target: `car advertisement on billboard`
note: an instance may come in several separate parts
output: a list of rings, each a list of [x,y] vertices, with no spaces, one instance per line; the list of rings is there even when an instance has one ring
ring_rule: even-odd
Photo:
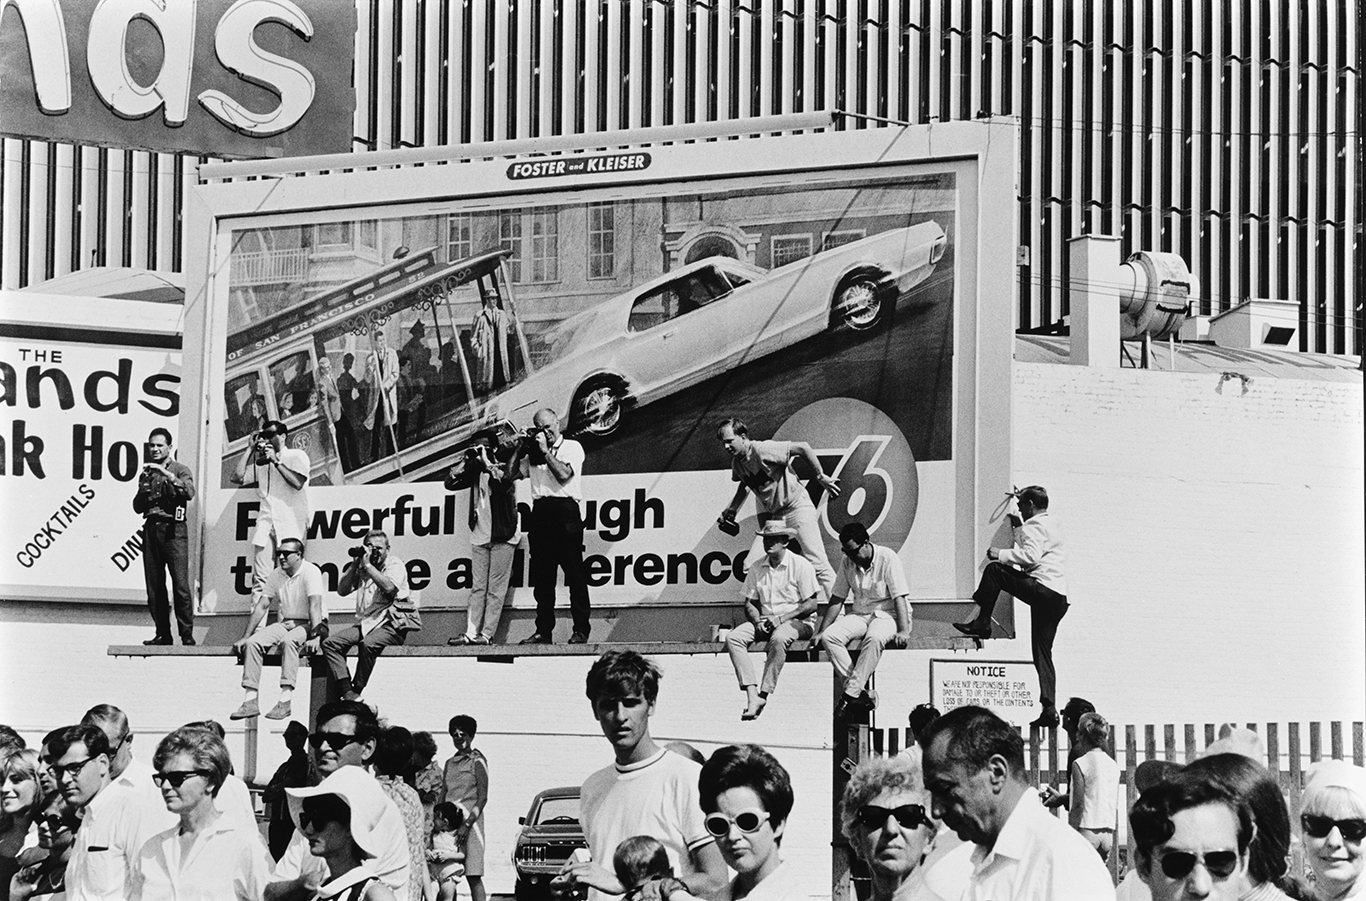
[[[815,508],[827,557],[839,560],[838,531],[854,521],[904,557],[914,600],[962,597],[961,560],[953,553],[963,492],[961,426],[974,404],[960,367],[976,355],[975,313],[965,312],[962,240],[965,203],[977,202],[960,166],[902,162],[830,172],[718,175],[671,163],[669,147],[646,154],[581,155],[564,164],[506,163],[493,170],[513,194],[333,211],[234,223],[224,265],[217,266],[204,334],[207,417],[202,565],[206,608],[242,610],[249,595],[257,493],[237,486],[270,422],[282,422],[308,461],[308,554],[331,578],[369,529],[385,529],[425,607],[461,607],[470,588],[469,490],[448,491],[442,483],[483,429],[502,426],[516,441],[543,409],[583,448],[585,559],[594,606],[731,602],[738,596],[760,517],[752,499],[736,510],[735,528],[717,520],[737,493],[719,423],[738,418],[754,440],[790,441],[810,450],[793,464]],[[513,606],[532,606],[525,541],[512,566]],[[525,480],[517,487],[524,526],[531,497]],[[709,165],[726,166],[720,146]]]

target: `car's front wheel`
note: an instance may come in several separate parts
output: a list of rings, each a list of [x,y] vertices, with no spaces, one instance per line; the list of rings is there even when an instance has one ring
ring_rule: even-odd
[[[873,329],[881,323],[891,305],[888,301],[887,291],[874,273],[857,273],[845,279],[835,293],[832,314],[832,323],[836,328],[843,327],[860,331]]]
[[[586,384],[575,396],[571,421],[572,430],[575,434],[596,437],[607,436],[616,431],[620,424],[625,404],[625,392],[621,383],[603,379]]]

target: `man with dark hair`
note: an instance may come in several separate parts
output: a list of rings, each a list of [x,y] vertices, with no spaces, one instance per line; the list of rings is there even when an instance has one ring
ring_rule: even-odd
[[[930,703],[922,703],[913,708],[908,716],[908,728],[910,736],[905,754],[914,745],[921,745],[923,751],[923,739],[929,728],[941,715],[940,711]]]
[[[763,543],[764,556],[749,567],[742,593],[747,621],[732,628],[725,642],[741,689],[746,693],[747,705],[741,716],[741,720],[754,720],[761,714],[771,693],[775,690],[790,647],[797,639],[811,639],[820,591],[813,566],[805,559],[789,551],[786,545],[795,533],[777,520],[764,523],[757,532]],[[766,644],[766,658],[762,682],[756,680],[748,651],[750,643],[757,640]]]
[[[259,502],[253,535],[252,602],[257,603],[275,564],[281,541],[289,537],[304,541],[309,515],[307,485],[311,468],[309,457],[303,450],[287,447],[288,426],[276,419],[265,422],[259,433],[251,438],[230,479],[235,485],[255,487]]]
[[[196,496],[192,470],[172,458],[172,437],[167,429],[158,426],[150,432],[146,447],[148,460],[143,465],[133,503],[134,511],[143,515],[142,538],[143,569],[149,607],[156,630],[154,637],[145,641],[145,645],[172,645],[170,596],[174,596],[176,625],[183,645],[194,646],[193,627],[194,610],[189,578],[187,516],[187,504]],[[169,573],[172,591],[168,597],[166,582]]]
[[[999,595],[1003,591],[1019,599],[1032,608],[1032,656],[1039,677],[1041,713],[1030,725],[1044,728],[1058,725],[1059,717],[1055,706],[1056,678],[1052,649],[1058,626],[1068,609],[1062,534],[1059,526],[1048,512],[1049,501],[1046,490],[1040,486],[1029,486],[1015,493],[1019,513],[1009,515],[1016,531],[1012,548],[987,548],[988,561],[973,597],[978,609],[974,617],[966,622],[953,624],[959,631],[979,639],[991,636],[991,615]]]
[[[23,750],[26,746],[26,742],[18,732],[8,725],[0,724],[0,754],[9,753],[19,750]]]
[[[965,840],[977,844],[972,857],[974,867],[964,899],[979,901],[1103,901],[1114,898],[1114,889],[1104,864],[1085,839],[1044,809],[1026,776],[1023,739],[1013,727],[983,707],[966,706],[946,713],[929,727],[923,740],[925,785],[933,797],[933,813]]]
[[[233,644],[233,649],[243,655],[242,685],[246,694],[242,705],[229,716],[234,720],[259,716],[258,694],[264,653],[278,647],[281,657],[280,696],[275,706],[265,714],[269,719],[285,719],[291,715],[293,690],[296,685],[300,653],[317,653],[321,640],[328,635],[328,618],[322,599],[325,588],[324,576],[317,565],[304,559],[304,545],[298,538],[284,538],[279,543],[279,566],[272,572],[263,592],[253,597],[254,603],[242,638]],[[276,622],[266,625],[272,600],[277,603],[278,617]]]
[[[1090,702],[1080,697],[1071,697],[1060,712],[1061,725],[1067,736],[1069,748],[1067,762],[1067,768],[1070,775],[1072,766],[1085,751],[1080,747],[1078,729],[1081,717],[1088,713],[1095,713],[1095,706]],[[1062,806],[1071,809],[1071,791],[1070,784],[1067,792],[1058,792],[1050,786],[1042,787],[1043,801],[1046,807],[1053,809]]]
[[[1206,901],[1236,901],[1244,889],[1249,860],[1248,850],[1254,833],[1253,819],[1247,806],[1208,773],[1181,772],[1145,791],[1130,812],[1131,831],[1136,845],[1136,870],[1156,901],[1176,901],[1188,898],[1200,898]]]
[[[307,751],[308,729],[301,723],[292,719],[285,728],[283,737],[290,754],[286,761],[279,766],[264,789],[262,798],[267,808],[269,820],[268,831],[268,844],[273,860],[279,860],[283,855],[293,834],[294,826],[289,813],[285,789],[303,787],[309,785],[310,767]]]
[[[563,570],[570,601],[573,630],[568,643],[586,643],[590,632],[590,601],[583,557],[582,480],[585,452],[580,443],[561,434],[559,418],[553,409],[544,408],[533,416],[535,431],[518,443],[508,466],[515,478],[529,478],[533,501],[528,532],[530,555],[530,575],[537,609],[535,631],[521,644],[548,644],[553,642],[556,584],[559,570]]]
[[[356,624],[331,634],[322,641],[322,650],[342,698],[357,700],[368,683],[376,661],[386,647],[404,642],[409,631],[415,631],[421,624],[416,609],[408,605],[411,597],[406,568],[402,559],[390,552],[388,535],[380,529],[371,529],[366,535],[361,553],[354,552],[339,581],[338,594],[344,597],[356,593]],[[357,647],[357,666],[353,677],[348,668],[345,655],[351,647]]]
[[[376,750],[380,734],[380,727],[374,710],[358,701],[342,700],[326,703],[318,711],[316,731],[308,737],[313,750],[314,766],[320,780],[345,767],[355,767],[373,781],[368,772],[368,765]],[[402,815],[393,801],[384,795],[382,812],[370,829],[378,852],[365,864],[391,890],[399,901],[422,901],[407,896],[411,861],[406,828]],[[326,861],[309,853],[309,840],[296,829],[275,869],[272,880],[264,895],[266,901],[302,901],[314,897],[314,890],[328,878]],[[373,788],[383,794],[376,780]]]
[[[113,786],[112,762],[115,756],[104,731],[92,722],[64,728],[47,740],[47,762],[68,805],[81,811],[81,822],[66,870],[67,897],[84,901],[123,901],[130,896],[132,868],[145,842],[166,827],[166,817],[151,817],[144,794]],[[161,813],[167,814],[163,803]]]
[[[835,710],[836,717],[842,719],[856,711],[873,709],[877,703],[867,688],[885,647],[907,647],[910,639],[911,615],[907,600],[909,588],[900,559],[891,549],[873,544],[865,527],[855,522],[842,527],[839,537],[843,556],[829,603],[816,632],[816,638],[826,650],[836,672],[844,681],[843,691]],[[858,661],[854,661],[847,647],[854,640],[860,640]],[[846,598],[851,601],[851,611],[841,616]]]
[[[484,901],[486,896],[482,880],[485,869],[485,813],[488,797],[489,777],[487,760],[480,751],[471,746],[477,731],[477,722],[473,717],[462,714],[452,717],[449,723],[449,732],[455,747],[455,754],[444,764],[443,779],[445,788],[444,801],[459,804],[465,813],[463,823],[456,831],[457,842],[465,853],[465,873],[473,901]]]
[[[748,495],[754,493],[759,522],[777,518],[794,530],[801,554],[814,566],[824,596],[829,598],[837,577],[827,558],[815,506],[799,479],[793,465],[800,458],[815,474],[814,479],[832,497],[838,497],[840,490],[837,480],[826,476],[815,452],[806,441],[756,441],[749,438],[746,423],[737,417],[721,421],[716,436],[732,459],[732,480],[738,483],[734,496],[720,516],[722,522],[734,523],[739,510]],[[747,559],[758,560],[762,551],[761,542],[756,538]]]
[[[473,444],[448,471],[444,484],[447,491],[469,490],[468,517],[472,571],[465,633],[448,639],[449,645],[489,644],[500,623],[509,588],[516,547],[521,539],[516,502],[516,476],[509,465],[516,446],[516,436],[509,423],[504,420],[479,431]]]
[[[81,725],[94,725],[105,734],[108,745],[110,762],[110,780],[114,789],[131,792],[145,809],[145,813],[156,820],[162,820],[155,832],[169,827],[177,818],[166,810],[162,794],[153,781],[153,769],[150,765],[137,760],[133,756],[134,735],[126,714],[119,707],[103,702],[92,707],[82,716]]]
[[[658,666],[634,651],[609,651],[592,664],[586,680],[587,694],[602,732],[614,749],[614,764],[596,772],[584,782],[581,793],[581,821],[593,861],[567,863],[552,885],[562,888],[583,885],[591,887],[590,901],[626,892],[616,875],[608,868],[619,843],[635,835],[651,835],[664,844],[675,874],[681,878],[692,896],[711,897],[725,889],[727,869],[713,838],[705,829],[698,788],[700,765],[657,744],[650,734],[649,720],[654,712],[660,678]]]

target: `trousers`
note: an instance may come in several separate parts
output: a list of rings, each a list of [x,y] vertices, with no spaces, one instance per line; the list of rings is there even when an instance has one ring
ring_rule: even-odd
[[[466,630],[467,637],[474,638],[480,636],[490,640],[499,625],[507,597],[515,551],[515,545],[504,542],[493,542],[487,546],[475,545],[471,546],[472,580]]]
[[[186,523],[157,519],[147,519],[143,525],[143,563],[149,610],[154,622],[156,636],[169,639],[171,635],[171,597],[174,597],[174,611],[178,633],[183,640],[192,638],[194,612],[189,577],[188,544]],[[168,596],[166,581],[169,572],[172,590]]]
[[[836,671],[845,681],[844,693],[855,698],[865,689],[879,662],[886,644],[896,633],[896,620],[886,616],[846,614],[839,617],[822,635],[822,643]],[[860,639],[858,659],[854,661],[847,644],[856,639]]]
[[[574,632],[587,636],[590,630],[590,603],[583,557],[584,527],[577,500],[566,497],[544,497],[535,500],[531,513],[528,535],[530,558],[529,568],[537,610],[535,623],[537,633],[547,636],[552,635],[556,619],[555,613],[556,583],[559,570],[563,570],[565,582],[569,595]]]
[[[1052,651],[1059,623],[1066,613],[1069,607],[1066,597],[1046,587],[1032,576],[998,561],[993,561],[986,565],[973,599],[980,607],[979,621],[988,622],[1000,593],[1004,591],[1032,608],[1032,624],[1031,646],[1033,661],[1040,681],[1040,704],[1046,708],[1056,708],[1056,673]]]
[[[342,693],[349,691],[361,692],[368,683],[376,661],[386,647],[404,643],[407,632],[398,632],[387,619],[367,633],[362,633],[359,623],[329,635],[322,643],[321,648],[332,675]],[[349,672],[346,660],[347,651],[352,647],[357,647],[357,662],[354,678]]]
[[[244,647],[244,661],[242,686],[249,690],[259,689],[264,654],[276,646],[280,648],[281,660],[280,684],[282,688],[292,688],[296,685],[301,647],[307,639],[307,628],[301,621],[287,620],[273,623],[259,630],[250,637]]]
[[[756,681],[747,646],[755,640],[756,630],[754,623],[746,622],[737,626],[730,631],[726,640],[727,647],[741,690],[758,683],[761,692],[767,695],[774,691],[786,660],[787,652],[796,640],[810,638],[814,630],[810,622],[793,620],[779,625],[769,637],[766,643],[766,659],[761,683]]]

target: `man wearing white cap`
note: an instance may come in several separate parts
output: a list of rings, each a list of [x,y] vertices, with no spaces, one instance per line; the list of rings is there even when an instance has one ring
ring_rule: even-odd
[[[375,751],[380,731],[374,711],[360,702],[343,700],[325,704],[319,711],[316,730],[309,736],[316,770],[325,779],[317,788],[289,790],[292,818],[298,823],[296,801],[299,792],[319,793],[335,774],[345,773],[335,785],[345,785],[360,798],[377,792],[379,812],[368,827],[374,834],[374,858],[366,863],[377,877],[393,891],[398,901],[421,901],[408,898],[409,869],[411,865],[406,829],[400,812],[365,768]],[[343,874],[329,874],[326,862],[310,853],[308,840],[297,828],[265,891],[265,901],[303,901],[313,898],[316,888],[329,878]]]
[[[747,620],[730,631],[726,644],[741,690],[747,693],[747,705],[740,719],[751,720],[759,717],[775,687],[793,641],[812,637],[819,593],[815,568],[809,561],[789,551],[787,545],[795,533],[780,520],[770,520],[757,530],[765,555],[749,568],[742,592]],[[749,643],[757,640],[766,641],[767,653],[762,682],[756,680],[748,652]]]

